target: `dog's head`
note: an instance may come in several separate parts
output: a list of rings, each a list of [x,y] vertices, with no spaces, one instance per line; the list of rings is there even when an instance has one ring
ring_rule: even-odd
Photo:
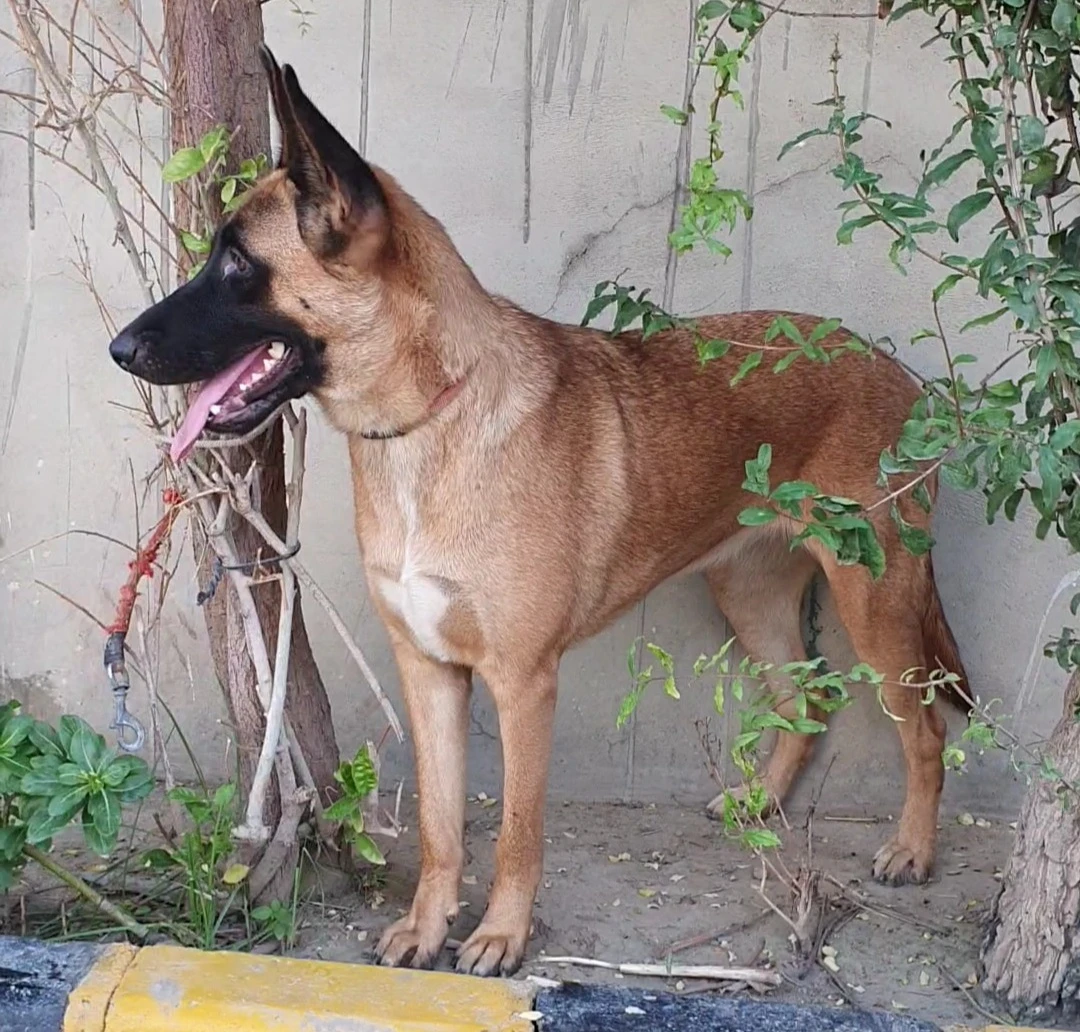
[[[196,276],[134,319],[110,344],[110,355],[126,371],[152,384],[203,383],[173,444],[174,459],[187,453],[203,429],[240,434],[254,428],[283,403],[312,391],[341,397],[356,389],[357,367],[374,381],[392,360],[392,342],[381,327],[390,257],[389,206],[381,181],[304,94],[291,67],[279,68],[269,49],[261,49],[283,142],[277,168],[254,186],[243,203],[218,229],[204,267]]]

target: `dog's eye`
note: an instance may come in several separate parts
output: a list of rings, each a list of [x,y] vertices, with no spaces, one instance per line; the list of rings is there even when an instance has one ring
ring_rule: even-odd
[[[250,269],[250,264],[244,255],[234,248],[230,248],[228,252],[224,263],[222,272],[225,278],[233,274],[245,275]]]

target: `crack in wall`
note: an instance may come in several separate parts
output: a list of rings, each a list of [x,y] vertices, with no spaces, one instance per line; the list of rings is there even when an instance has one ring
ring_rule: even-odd
[[[628,207],[609,227],[586,234],[581,243],[566,255],[559,275],[553,300],[543,314],[549,313],[555,306],[561,295],[567,280],[578,264],[587,257],[596,244],[615,233],[626,219],[636,213],[647,212],[662,205],[672,197],[672,191],[668,191],[652,202],[638,202]]]
[[[0,442],[0,456],[6,454],[20,390],[25,359],[33,317],[34,301],[34,239],[36,224],[36,118],[31,108],[27,113],[27,211],[26,262],[23,283],[23,301],[19,333],[16,344],[14,363],[9,383],[9,395]],[[35,68],[26,68],[27,83],[23,91],[27,95],[37,95],[37,78]]]
[[[535,0],[527,0],[525,18],[524,91],[524,170],[522,232],[523,243],[528,243],[531,229],[532,150],[533,142],[533,47]]]
[[[360,108],[358,138],[358,150],[361,156],[366,156],[368,128],[371,44],[372,30],[371,26],[372,6],[372,0],[364,0],[363,15],[363,33],[361,49],[360,88]]]
[[[459,71],[462,58],[471,25],[474,9],[470,7],[463,33],[456,52],[448,84],[446,90],[445,97],[449,98],[450,94]]]

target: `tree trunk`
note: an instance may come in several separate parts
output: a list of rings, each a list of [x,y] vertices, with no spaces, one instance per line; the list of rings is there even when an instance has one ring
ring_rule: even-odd
[[[261,5],[253,0],[164,0],[165,36],[171,106],[171,141],[174,149],[195,144],[210,128],[223,123],[233,135],[229,153],[232,169],[243,159],[270,152],[268,91],[256,49],[263,39]],[[242,793],[248,792],[262,742],[265,721],[254,669],[247,650],[235,593],[225,578],[204,610],[216,674],[224,690],[237,750]],[[298,589],[293,626],[286,712],[324,804],[334,796],[333,773],[340,761],[327,694],[309,645]],[[278,421],[254,446],[260,453],[260,476],[253,495],[271,526],[285,538],[286,504],[282,422]],[[274,656],[280,597],[276,581],[254,588],[254,596],[269,655]],[[234,518],[232,533],[239,559],[245,562],[268,552],[265,543],[244,519]],[[176,190],[177,224],[192,225],[191,202],[185,190]],[[267,826],[274,828],[281,813],[276,780],[264,814]],[[206,568],[201,571],[204,586],[210,577]],[[291,887],[291,868],[283,882]],[[206,555],[210,550],[200,547],[197,554]]]
[[[1068,684],[1063,715],[1046,745],[1046,760],[1059,775],[1051,778],[1036,771],[1018,821],[1013,851],[1006,866],[983,948],[983,989],[1001,1001],[1022,1022],[1052,1018],[1070,1019],[1080,1015],[1080,814],[1075,791],[1080,782],[1080,724],[1075,713],[1080,700],[1080,671],[1075,671]]]

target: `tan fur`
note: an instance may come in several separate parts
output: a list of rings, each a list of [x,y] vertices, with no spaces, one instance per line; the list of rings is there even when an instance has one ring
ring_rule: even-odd
[[[810,576],[821,567],[858,656],[893,682],[884,691],[907,757],[907,797],[896,834],[873,860],[882,881],[924,880],[932,869],[945,727],[937,708],[898,682],[909,668],[960,664],[939,603],[928,558],[914,558],[901,547],[885,506],[872,513],[889,565],[879,581],[814,546],[791,551],[789,522],[743,529],[736,515],[753,500],[741,489],[745,463],[765,440],[773,445],[773,483],[798,478],[869,505],[883,496],[876,483],[879,452],[896,441],[918,390],[892,359],[845,354],[826,366],[803,360],[783,376],[762,368],[733,390],[728,382],[749,348],[761,348],[774,311],[717,315],[699,320],[704,334],[737,342],[728,356],[702,367],[687,333],[609,335],[540,319],[483,290],[443,230],[386,173],[376,172],[388,205],[379,233],[332,262],[315,258],[296,229],[295,187],[281,170],[265,178],[235,218],[244,245],[273,269],[272,304],[326,343],[327,378],[316,394],[331,422],[349,437],[357,534],[371,595],[390,636],[417,745],[422,871],[412,910],[384,934],[378,950],[383,963],[427,965],[438,955],[457,909],[462,860],[468,698],[474,671],[489,685],[497,707],[505,760],[504,815],[487,913],[459,954],[459,969],[482,974],[513,971],[523,958],[542,863],[544,802],[559,660],[567,648],[598,632],[660,582],[683,571],[703,570],[727,619],[752,655],[778,663],[803,657],[798,608]],[[763,780],[777,798],[786,793],[810,751],[810,738],[781,734]],[[448,386],[461,382],[461,393],[434,415],[429,406]],[[927,528],[929,517],[905,499],[900,506],[909,523]],[[395,440],[367,440],[360,433],[412,427]],[[805,333],[819,320],[792,315]]]

